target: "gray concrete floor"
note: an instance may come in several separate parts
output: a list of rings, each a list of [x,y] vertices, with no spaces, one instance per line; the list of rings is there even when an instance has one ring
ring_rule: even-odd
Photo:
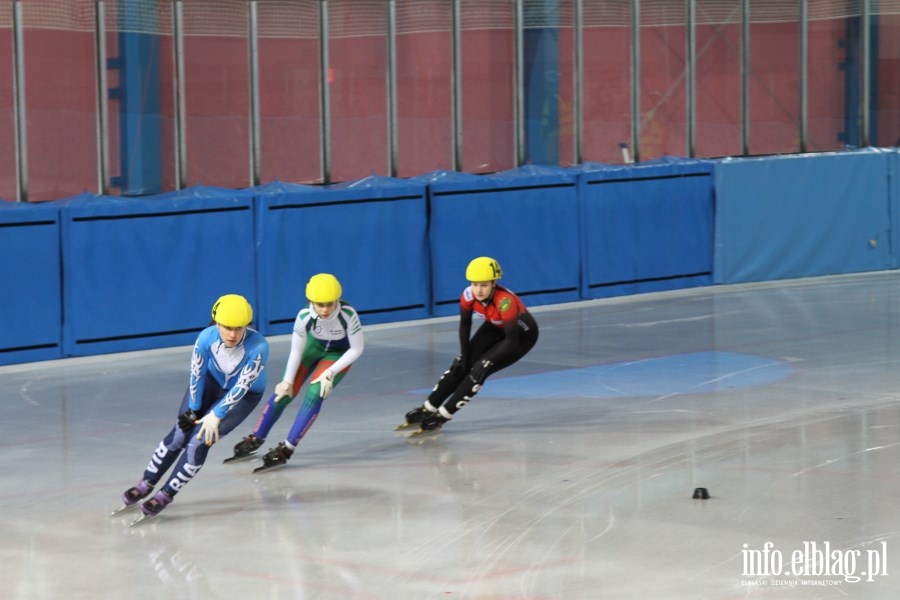
[[[455,354],[455,318],[368,327],[366,352],[338,387],[287,468],[260,475],[250,473],[256,463],[221,464],[256,416],[213,449],[205,468],[158,520],[137,529],[127,526],[133,517],[109,518],[123,490],[138,479],[153,449],[172,422],[187,381],[189,347],[0,367],[3,466],[0,499],[2,597],[18,600],[93,599],[551,599],[895,598],[900,590],[900,406],[900,273],[886,273],[698,289],[536,308],[542,338],[526,359],[490,379],[479,396],[433,439],[413,444],[392,429],[418,403]],[[269,388],[273,388],[287,359],[288,337],[272,337]],[[267,446],[285,436],[298,406],[294,403],[276,426]],[[708,488],[710,500],[692,499],[697,487]]]

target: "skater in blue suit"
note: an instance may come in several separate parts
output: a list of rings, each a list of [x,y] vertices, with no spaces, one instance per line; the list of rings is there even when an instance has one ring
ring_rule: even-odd
[[[123,507],[114,514],[137,504],[149,495],[174,464],[174,470],[161,489],[140,506],[145,519],[158,515],[193,478],[203,466],[211,446],[245,420],[260,402],[266,386],[265,367],[269,351],[268,343],[263,335],[249,327],[253,314],[252,307],[244,297],[234,294],[219,297],[211,311],[213,323],[200,333],[194,345],[191,363],[189,385],[179,408],[177,421],[153,453],[141,480],[122,494]]]

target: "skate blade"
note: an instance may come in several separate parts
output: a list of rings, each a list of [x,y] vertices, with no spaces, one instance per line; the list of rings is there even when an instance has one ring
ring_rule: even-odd
[[[395,426],[394,430],[397,431],[402,431],[411,429],[415,427],[418,427],[418,424],[404,423]]]
[[[141,514],[141,516],[132,522],[129,527],[133,528],[142,526],[153,520],[157,519],[160,515],[159,514],[153,515],[149,515]]]
[[[280,463],[282,464],[268,466],[264,465],[256,468],[253,471],[254,474],[266,472],[285,467],[287,463]]]
[[[442,433],[442,429],[438,428],[429,430],[424,430],[419,428],[411,433],[410,432],[409,437],[413,437],[434,435],[438,435]]]
[[[115,510],[110,513],[110,517],[115,517],[131,511],[139,506],[141,502],[136,502],[135,504],[129,505],[125,505]]]
[[[420,443],[438,438],[443,434],[442,429],[428,430],[417,429],[405,437],[410,441],[414,441]]]
[[[240,462],[251,459],[256,457],[257,452],[253,452],[253,453],[245,455],[238,456],[234,456],[227,458],[223,460],[223,464],[227,464],[235,462]]]

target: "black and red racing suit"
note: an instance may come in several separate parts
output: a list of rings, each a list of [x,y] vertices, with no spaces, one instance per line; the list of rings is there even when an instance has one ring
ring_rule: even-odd
[[[488,376],[517,362],[533,348],[538,338],[538,324],[521,300],[515,293],[498,284],[486,301],[477,301],[470,285],[460,295],[460,315],[459,332],[460,354],[441,378],[429,396],[425,406],[430,410],[440,411],[447,419],[469,402],[479,390]],[[484,322],[470,339],[473,314],[483,318]]]

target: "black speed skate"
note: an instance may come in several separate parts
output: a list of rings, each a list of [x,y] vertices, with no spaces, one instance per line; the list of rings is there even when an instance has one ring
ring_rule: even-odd
[[[413,438],[429,434],[435,434],[440,433],[442,426],[450,420],[439,413],[432,413],[424,417],[419,424],[419,430],[411,433],[409,437]]]
[[[232,456],[223,460],[223,463],[228,463],[242,460],[254,456],[258,450],[263,445],[264,440],[258,438],[254,435],[250,434],[237,443],[234,447]]]
[[[434,414],[423,406],[420,406],[406,413],[405,418],[405,422],[395,427],[395,431],[405,430],[417,426],[428,416]]]
[[[276,447],[269,450],[263,457],[263,465],[253,470],[254,473],[264,472],[279,467],[284,466],[293,453],[292,449],[288,448],[284,442],[280,442]]]

